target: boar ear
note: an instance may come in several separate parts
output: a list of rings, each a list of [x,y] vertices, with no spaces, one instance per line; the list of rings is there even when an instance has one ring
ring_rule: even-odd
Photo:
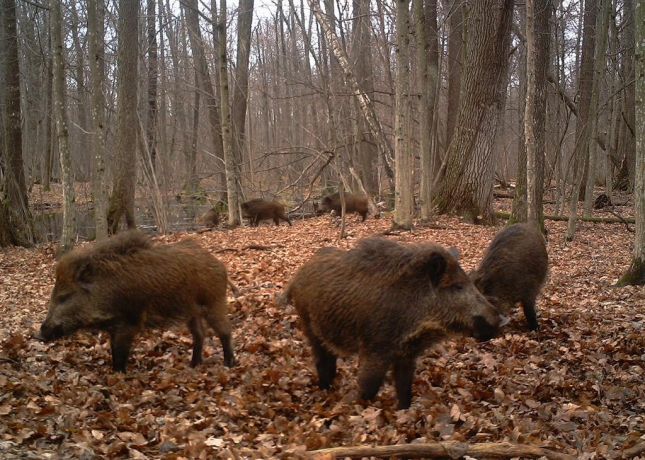
[[[442,277],[445,273],[447,265],[447,261],[444,255],[440,252],[433,252],[429,257],[426,264],[428,274],[431,280],[432,284],[436,287],[438,286]]]
[[[456,247],[452,246],[448,249],[448,251],[455,259],[455,260],[459,261],[459,251]]]
[[[92,263],[90,259],[79,260],[76,266],[74,272],[75,278],[79,283],[83,284],[90,283],[93,277],[94,270]]]

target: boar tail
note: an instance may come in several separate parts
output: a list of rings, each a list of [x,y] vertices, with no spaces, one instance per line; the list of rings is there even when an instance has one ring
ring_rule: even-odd
[[[284,308],[285,307],[290,304],[292,299],[291,292],[291,284],[288,284],[284,289],[282,293],[276,294],[275,300],[276,306]]]
[[[241,292],[237,286],[233,283],[231,279],[227,276],[227,283],[233,293],[235,297],[239,297],[241,296]]]

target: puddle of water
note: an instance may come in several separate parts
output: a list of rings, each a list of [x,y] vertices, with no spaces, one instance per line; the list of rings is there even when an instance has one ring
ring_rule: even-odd
[[[200,205],[195,204],[171,204],[167,209],[168,231],[183,231],[193,229],[197,227],[195,223],[196,219],[213,206],[209,204]],[[37,232],[40,237],[40,242],[47,242],[58,241],[62,233],[63,219],[62,208],[54,210],[33,210],[33,215]],[[76,233],[79,240],[93,240],[95,235],[95,228],[93,219],[93,210],[79,210],[76,214]],[[135,221],[139,229],[144,232],[153,234],[157,233],[157,227],[152,211],[144,206],[135,206]]]

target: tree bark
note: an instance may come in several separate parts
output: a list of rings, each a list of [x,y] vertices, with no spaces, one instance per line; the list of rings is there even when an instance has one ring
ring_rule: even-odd
[[[105,73],[104,64],[104,28],[103,24],[104,10],[103,0],[88,0],[88,30],[90,75],[92,91],[91,114],[93,129],[93,138],[94,164],[92,180],[95,230],[95,238],[99,241],[107,238],[108,231],[107,224],[107,193],[105,181],[106,168],[105,163],[105,103],[102,87]]]
[[[630,267],[618,282],[619,286],[628,285],[645,285],[645,132],[639,128],[636,132],[636,160],[634,193],[635,207],[635,237],[633,255]],[[635,54],[636,58],[635,67],[636,78],[635,83],[635,119],[638,126],[645,126],[645,3],[637,2],[635,12],[635,39],[636,47]]]
[[[498,0],[494,1],[476,0],[472,2],[467,24],[468,38],[457,125],[453,139],[448,149],[446,171],[442,189],[437,198],[438,213],[455,213],[463,216],[469,222],[493,223],[493,178],[494,170],[493,147],[501,108],[504,100],[501,93],[506,90],[507,66],[510,43],[510,34],[514,0]]]
[[[461,80],[463,52],[462,52],[464,39],[463,20],[463,0],[454,0],[449,13],[449,29],[450,33],[448,39],[448,104],[446,112],[446,144],[450,145],[453,137],[457,119],[461,89]]]
[[[395,127],[395,203],[393,221],[393,228],[398,229],[411,229],[413,225],[412,219],[413,215],[413,195],[412,172],[414,165],[412,153],[411,111],[410,100],[410,87],[409,22],[409,0],[396,0],[396,32],[397,36],[396,51],[397,60],[396,71],[396,87],[395,96],[396,104]]]
[[[4,179],[0,186],[0,247],[11,245],[29,246],[33,243],[35,238],[32,220],[30,216],[22,153],[22,139],[20,93],[20,68],[18,50],[18,39],[16,21],[16,5],[15,0],[2,0],[0,7],[4,37],[0,54],[4,59],[4,84],[0,86],[4,91],[4,102],[5,106],[3,123],[4,139],[0,134],[0,141],[4,141],[4,148],[0,150],[0,164],[4,164],[4,175],[0,169],[0,179]]]
[[[120,218],[124,214],[128,229],[136,228],[134,209],[136,178],[137,130],[138,126],[137,113],[138,55],[138,26],[139,4],[138,0],[119,0],[118,35],[119,39],[118,48],[117,79],[118,83],[116,132],[115,137],[115,172],[112,195],[107,218],[109,231],[113,234],[118,232]]]
[[[72,172],[72,167],[69,142],[68,121],[65,82],[65,72],[63,52],[61,0],[52,0],[50,11],[51,38],[53,59],[52,65],[53,75],[53,110],[56,127],[61,171],[61,179],[63,199],[63,226],[58,255],[64,254],[72,249],[74,244],[76,215],[74,207],[74,178]]]
[[[224,152],[224,157],[226,177],[226,184],[228,204],[228,224],[235,227],[241,223],[241,213],[238,193],[235,156],[233,151],[232,124],[230,107],[229,102],[229,89],[227,65],[228,61],[227,56],[226,42],[227,30],[227,22],[226,0],[220,0],[220,13],[218,25],[219,47],[219,55],[220,73],[219,71],[220,85],[221,117],[221,129]]]

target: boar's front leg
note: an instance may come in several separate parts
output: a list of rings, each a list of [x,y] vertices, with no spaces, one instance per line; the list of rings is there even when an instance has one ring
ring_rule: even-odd
[[[380,388],[383,382],[389,366],[389,362],[376,355],[365,355],[361,354],[359,357],[360,365],[358,380],[361,391],[361,399],[368,400],[373,400]]]
[[[336,375],[337,370],[336,365],[337,358],[336,355],[329,351],[321,342],[316,339],[311,340],[312,349],[312,353],[319,379],[319,388],[324,389],[329,389]]]
[[[539,328],[537,320],[536,312],[535,307],[535,301],[531,297],[527,297],[521,301],[524,313],[529,329],[536,332]]]
[[[401,357],[393,364],[393,374],[398,401],[398,409],[406,409],[410,407],[412,396],[412,385],[415,369],[415,358]]]
[[[126,371],[126,366],[132,344],[136,333],[136,329],[127,325],[119,325],[110,331],[110,339],[113,367],[113,371],[125,373]]]

